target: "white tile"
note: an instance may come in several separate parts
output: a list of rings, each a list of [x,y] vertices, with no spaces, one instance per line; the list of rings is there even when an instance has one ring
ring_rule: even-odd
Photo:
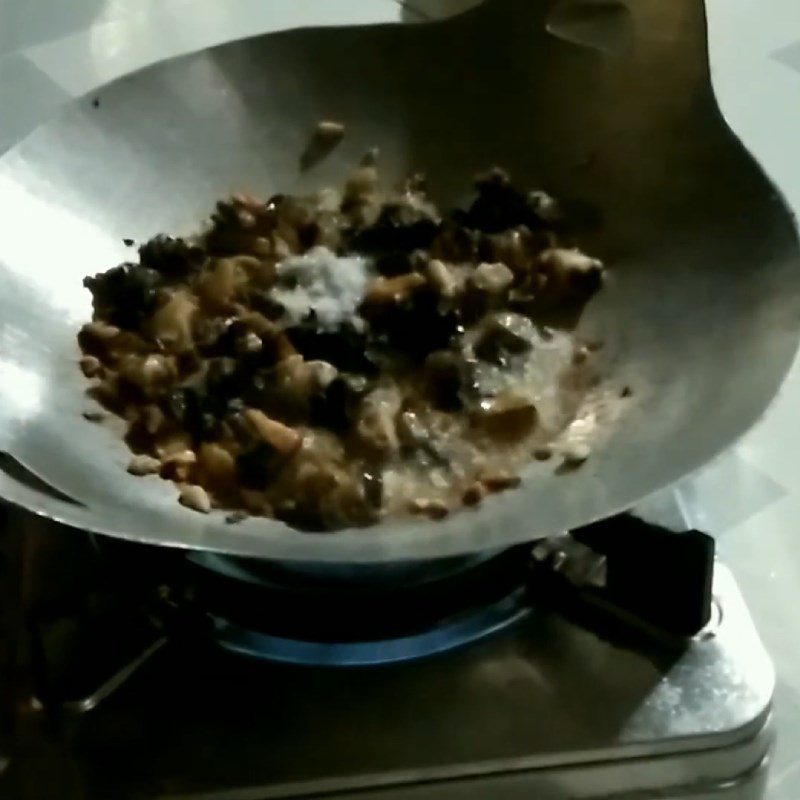
[[[684,505],[680,496],[674,489],[668,489],[654,494],[640,502],[634,507],[633,511],[636,516],[652,524],[676,531],[682,531],[691,526],[684,512]]]
[[[0,153],[5,150],[54,113],[67,98],[84,94],[119,76],[159,60],[230,40],[276,30],[311,25],[340,25],[400,22],[402,9],[392,0],[206,0],[73,0],[51,4],[50,0],[0,0],[0,108],[15,112],[0,114]]]
[[[38,68],[20,54],[16,53],[0,58],[0,139],[0,154],[6,150],[57,111],[68,97],[67,93]]]
[[[771,477],[745,458],[740,449],[736,448],[722,455],[692,478],[681,482],[676,490],[676,496],[689,526],[706,532],[718,538],[725,536],[728,531],[761,513],[765,509],[786,497],[789,491]]]
[[[95,24],[128,18],[147,11],[148,7],[153,5],[159,0],[70,0],[66,2],[54,2],[50,0],[0,0],[0,55],[52,40],[73,32],[87,29]]]
[[[764,643],[774,660],[778,677],[778,685],[774,699],[778,736],[778,747],[772,764],[770,786],[766,800],[797,800],[800,783],[800,634],[800,560],[797,522],[800,518],[800,499],[795,493],[730,530],[718,543],[719,553],[726,563],[732,566]]]
[[[767,800],[797,800],[800,783],[800,615],[800,395],[800,362],[796,362],[777,398],[760,423],[739,444],[732,454],[741,459],[738,478],[731,482],[730,499],[741,519],[726,525],[721,517],[722,535],[718,542],[720,555],[733,568],[766,645],[775,661],[779,679],[775,702],[779,736]],[[783,192],[796,214],[800,208],[800,61],[800,4],[795,0],[708,0],[711,62],[715,89],[725,117]],[[707,503],[707,513],[724,511],[725,479],[731,479],[729,466],[713,465],[693,489],[698,509]],[[752,465],[755,474],[746,478],[746,465]],[[745,486],[745,499],[738,493],[743,482]],[[777,495],[767,504],[770,492]]]
[[[268,32],[307,26],[338,26],[400,21],[401,9],[390,0],[270,0],[164,0],[150,8],[149,13],[104,23],[49,43],[28,48],[25,52],[36,65],[74,96],[83,94],[100,85],[151,63],[228,41]]]
[[[795,210],[800,209],[800,160],[797,156],[797,143],[800,139],[800,73],[790,70],[770,56],[775,50],[758,54],[750,51],[744,41],[731,41],[722,46],[712,47],[712,62],[714,86],[722,111],[729,123],[782,190]],[[738,44],[742,56],[733,52]]]
[[[789,685],[779,676],[774,701],[774,713],[778,731],[777,747],[771,770],[766,800],[797,800],[800,783],[800,761],[797,757],[800,747],[800,691]]]
[[[763,60],[765,56],[790,43],[800,36],[800,29],[797,25],[799,8],[796,0],[705,0],[713,60],[726,56],[729,61],[745,62],[752,59]]]
[[[776,61],[800,73],[800,39],[787,46],[781,48],[771,55]]]

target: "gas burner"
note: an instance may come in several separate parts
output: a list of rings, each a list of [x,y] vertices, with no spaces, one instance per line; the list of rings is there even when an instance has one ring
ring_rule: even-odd
[[[224,649],[272,661],[321,666],[362,666],[397,663],[426,657],[479,641],[522,620],[530,611],[526,589],[528,545],[504,551],[438,562],[356,568],[291,565],[248,561],[211,554],[194,554],[187,559],[180,576],[184,604],[211,621],[210,634]]]
[[[474,643],[505,630],[529,616],[530,607],[525,601],[524,590],[521,589],[498,602],[439,623],[426,630],[412,635],[369,641],[334,642],[305,640],[274,636],[238,626],[225,619],[211,616],[215,640],[225,650],[278,663],[331,667],[374,666],[402,663],[439,654]]]
[[[510,549],[436,561],[378,565],[326,565],[246,560],[212,553],[173,551],[110,540],[89,538],[102,582],[91,593],[88,612],[53,620],[36,605],[34,653],[40,654],[40,673],[47,676],[38,694],[42,703],[59,698],[71,709],[91,708],[115,690],[169,639],[200,641],[261,660],[321,667],[377,666],[414,661],[476,643],[518,625],[538,608],[554,610],[612,640],[630,642],[643,634],[678,649],[710,620],[714,541],[695,532],[676,534],[624,515],[578,531]],[[676,573],[685,578],[679,596],[672,590]],[[75,640],[65,647],[63,629],[76,631]]]
[[[713,540],[696,532],[678,535],[624,515],[569,534],[500,551],[430,562],[353,566],[256,561],[200,552],[148,564],[157,579],[162,606],[153,608],[166,630],[197,631],[227,650],[265,660],[317,666],[375,666],[424,658],[476,642],[509,628],[530,614],[533,606],[554,607],[598,630],[611,626],[618,635],[644,631],[681,641],[701,629],[710,619]],[[96,541],[110,575],[130,573],[132,545]],[[678,598],[671,589],[679,571],[686,583]],[[148,555],[161,557],[161,552],[149,550]]]
[[[439,793],[453,798],[539,796],[588,800],[616,797],[695,797],[746,800],[761,798],[772,739],[769,718],[774,675],[733,579],[722,565],[714,575],[715,619],[705,626],[713,544],[699,533],[679,536],[624,518],[529,547],[444,562],[363,569],[267,564],[132,546],[117,548],[64,529],[42,526],[0,539],[6,565],[22,565],[18,596],[27,599],[12,615],[25,621],[27,662],[21,679],[1,683],[11,735],[0,743],[0,795],[14,800],[34,794],[42,800],[79,800],[236,797],[427,798]],[[328,665],[379,664],[381,669],[329,669]],[[0,657],[15,643],[1,627]],[[16,539],[23,545],[20,554],[8,549]],[[233,657],[227,649],[259,657]]]

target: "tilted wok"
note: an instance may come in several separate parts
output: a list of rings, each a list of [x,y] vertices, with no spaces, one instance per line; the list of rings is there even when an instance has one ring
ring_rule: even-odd
[[[70,500],[60,499],[12,470],[2,476],[0,492],[10,501],[79,528],[129,539],[264,558],[327,562],[378,562],[439,557],[509,545],[605,517],[689,473],[734,441],[764,412],[793,359],[800,329],[800,260],[792,218],[782,199],[726,125],[716,105],[709,77],[704,9],[700,0],[633,0],[622,2],[492,0],[462,17],[431,25],[295,31],[237,42],[164,63],[114,82],[70,108],[0,159],[0,448]],[[253,519],[231,526],[218,514],[204,516],[179,506],[171,483],[127,475],[128,451],[116,433],[84,421],[86,381],[77,368],[76,329],[91,316],[90,297],[81,279],[131,257],[122,238],[146,239],[157,232],[191,232],[219,197],[239,188],[267,193],[308,190],[341,180],[363,151],[379,145],[384,178],[394,181],[413,169],[427,172],[432,193],[443,207],[460,200],[473,172],[499,163],[523,186],[543,186],[566,201],[583,227],[583,245],[609,264],[609,284],[588,307],[579,331],[604,339],[603,371],[636,392],[616,429],[581,469],[558,476],[551,466],[533,465],[521,488],[439,522],[390,521],[369,529],[331,534],[300,534],[273,520]],[[335,118],[347,124],[347,137],[328,159],[303,173],[297,158],[318,119]]]

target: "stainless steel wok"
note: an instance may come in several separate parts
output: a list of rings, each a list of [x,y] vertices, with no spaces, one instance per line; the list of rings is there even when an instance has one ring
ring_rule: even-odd
[[[294,31],[235,43],[167,62],[112,83],[39,130],[0,160],[0,449],[69,499],[61,499],[13,470],[2,476],[1,493],[12,502],[80,528],[129,539],[271,559],[353,563],[435,558],[504,546],[579,525],[618,511],[697,468],[736,439],[763,413],[793,359],[800,329],[800,256],[791,216],[778,193],[723,122],[710,83],[703,4],[698,0],[572,0],[493,0],[454,21],[426,26]],[[130,257],[121,239],[191,231],[224,193],[240,189],[264,192],[310,189],[342,177],[364,150],[380,145],[385,176],[394,180],[413,168],[427,171],[433,192],[444,205],[457,200],[473,171],[495,164],[506,166],[522,184],[546,187],[578,208],[585,246],[608,261],[612,278],[581,321],[581,329],[605,338],[605,371],[637,389],[631,408],[609,440],[582,469],[562,476],[543,466],[532,467],[521,489],[440,522],[403,521],[331,535],[300,534],[275,521],[252,519],[234,527],[180,507],[171,484],[126,475],[126,448],[110,430],[83,421],[85,382],[76,367],[75,330],[90,316],[90,299],[80,279]],[[322,117],[343,120],[349,130],[345,141],[326,161],[302,173],[297,161],[313,125]]]

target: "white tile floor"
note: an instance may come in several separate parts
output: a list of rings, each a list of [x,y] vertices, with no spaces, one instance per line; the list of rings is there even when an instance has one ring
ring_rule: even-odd
[[[348,24],[432,19],[465,10],[481,0],[68,0],[0,0],[0,153],[55,112],[69,98],[89,91],[106,81],[158,59],[256,33],[309,24]],[[740,444],[693,479],[682,484],[676,495],[657,497],[653,504],[661,515],[678,501],[692,521],[718,535],[721,554],[735,571],[778,669],[779,683],[776,705],[780,736],[768,800],[800,799],[800,670],[800,472],[796,463],[800,448],[800,366],[796,366],[770,412]],[[725,116],[780,187],[794,208],[800,210],[800,2],[796,0],[707,0],[714,85]]]

